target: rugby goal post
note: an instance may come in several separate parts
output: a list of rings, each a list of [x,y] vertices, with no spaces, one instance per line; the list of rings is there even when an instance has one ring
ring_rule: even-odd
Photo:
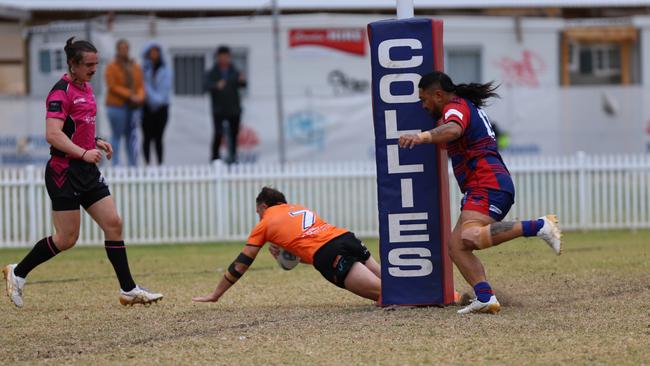
[[[451,262],[448,255],[447,246],[451,235],[450,230],[448,172],[446,150],[436,145],[419,145],[412,149],[400,149],[397,144],[398,135],[428,130],[434,127],[434,122],[420,104],[417,85],[421,76],[431,71],[443,69],[442,21],[425,18],[413,18],[412,0],[407,0],[411,6],[398,7],[398,14],[405,19],[379,21],[368,24],[368,34],[371,52],[372,74],[372,95],[376,161],[380,248],[382,279],[381,305],[446,305],[454,302],[454,294]]]

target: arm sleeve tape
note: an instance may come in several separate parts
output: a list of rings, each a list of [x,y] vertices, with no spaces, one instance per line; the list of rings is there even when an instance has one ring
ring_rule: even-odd
[[[233,262],[228,268],[228,272],[235,278],[239,279],[243,274],[237,271],[235,267],[235,262]]]
[[[232,285],[234,285],[235,282],[230,280],[227,276],[224,275],[224,279]]]
[[[252,258],[247,255],[243,253],[240,253],[238,257],[236,258],[235,262],[238,262],[243,264],[249,266],[253,263],[253,258]]]

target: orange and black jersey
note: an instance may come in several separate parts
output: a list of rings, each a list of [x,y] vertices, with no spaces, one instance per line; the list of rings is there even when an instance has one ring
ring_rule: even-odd
[[[325,243],[349,231],[329,224],[322,219],[314,212],[302,206],[293,204],[282,204],[267,208],[263,215],[261,220],[252,231],[247,242],[250,245],[262,247],[267,241],[273,243],[287,250],[300,258],[306,263],[313,264],[313,256]]]

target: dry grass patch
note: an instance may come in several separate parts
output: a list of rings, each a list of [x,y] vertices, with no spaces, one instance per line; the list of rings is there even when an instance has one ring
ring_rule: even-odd
[[[102,248],[77,248],[40,267],[31,274],[25,292],[25,309],[14,309],[5,297],[1,300],[0,364],[228,364],[258,365],[262,364],[375,365],[452,363],[457,364],[650,364],[650,231],[626,232],[569,233],[563,256],[556,257],[537,240],[521,240],[482,253],[492,283],[504,307],[498,316],[457,316],[455,307],[383,310],[327,283],[314,269],[303,265],[292,271],[282,271],[265,252],[246,275],[218,304],[193,304],[190,297],[211,290],[225,268],[240,250],[240,245],[225,244],[130,247],[129,256],[137,282],[165,294],[163,302],[150,307],[121,308],[117,300],[117,283]],[[27,250],[0,250],[0,263],[16,262]],[[457,288],[469,290],[457,273]],[[368,241],[373,253],[377,253],[376,242]]]

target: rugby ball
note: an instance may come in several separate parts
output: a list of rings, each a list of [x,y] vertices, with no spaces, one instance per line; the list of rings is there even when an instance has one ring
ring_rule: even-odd
[[[280,253],[276,259],[281,268],[285,270],[290,270],[296,267],[300,262],[300,258],[296,256],[290,252],[280,247]]]

